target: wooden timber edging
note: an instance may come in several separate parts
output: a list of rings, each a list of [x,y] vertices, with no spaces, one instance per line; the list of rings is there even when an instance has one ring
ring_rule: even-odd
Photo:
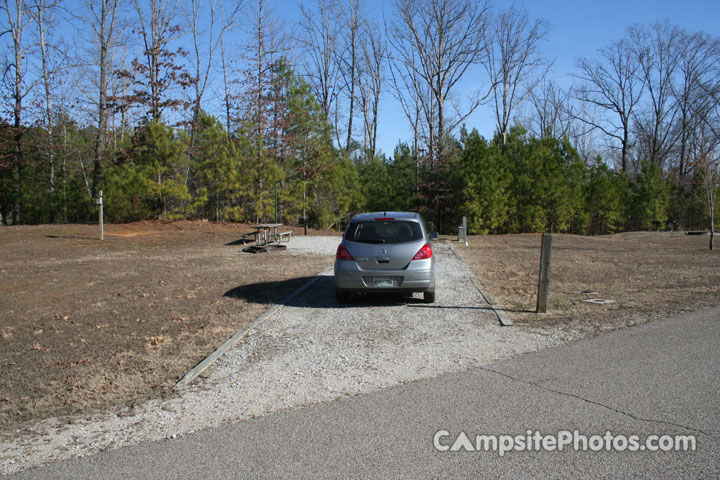
[[[490,309],[494,312],[498,320],[502,326],[512,326],[513,324],[511,320],[507,316],[501,306],[498,306],[496,300],[489,293],[484,290],[476,276],[468,266],[471,281],[488,305]],[[447,243],[455,257],[462,262],[465,263],[461,256],[457,252],[450,241],[444,241]]]
[[[182,379],[175,384],[172,390],[179,390],[188,386],[202,373],[226,352],[247,335],[250,330],[256,328],[312,285],[323,276],[331,271],[332,265],[319,273],[310,279],[297,289],[268,310],[255,320],[237,332],[218,348],[184,375]]]

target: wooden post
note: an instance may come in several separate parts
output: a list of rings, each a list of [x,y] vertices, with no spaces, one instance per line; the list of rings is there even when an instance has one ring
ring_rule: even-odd
[[[552,234],[548,233],[543,233],[542,240],[539,278],[536,313],[546,313],[547,309],[547,300],[549,292],[552,245]]]

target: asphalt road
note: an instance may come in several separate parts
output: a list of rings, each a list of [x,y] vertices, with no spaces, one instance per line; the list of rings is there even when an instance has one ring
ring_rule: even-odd
[[[23,472],[11,478],[299,478],[482,478],[720,478],[720,363],[720,307],[625,329],[589,339],[491,364],[485,367],[393,387],[378,392],[276,414],[170,440],[133,446]],[[643,442],[647,435],[695,435],[697,450],[690,452],[549,451],[512,451],[501,457],[497,452],[436,451],[432,440],[438,429],[450,432],[439,440],[442,445],[451,445],[462,431],[473,441],[476,435],[524,435],[530,430],[548,434],[576,430],[584,436],[611,434],[638,435]]]

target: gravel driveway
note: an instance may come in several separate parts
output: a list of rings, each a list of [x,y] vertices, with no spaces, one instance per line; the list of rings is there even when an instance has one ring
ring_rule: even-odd
[[[50,461],[150,440],[158,440],[216,426],[226,422],[261,416],[280,410],[372,391],[389,386],[463,370],[499,359],[562,343],[562,336],[533,333],[510,327],[502,327],[471,281],[467,266],[454,255],[446,243],[436,242],[434,251],[437,256],[437,302],[425,305],[418,293],[413,297],[365,297],[342,307],[335,302],[331,267],[310,288],[253,330],[178,398],[151,401],[128,411],[85,418],[43,421],[35,426],[33,438],[17,438],[0,444],[0,473],[8,473]],[[300,237],[291,239],[288,250],[280,255],[327,254],[329,268],[340,237]]]

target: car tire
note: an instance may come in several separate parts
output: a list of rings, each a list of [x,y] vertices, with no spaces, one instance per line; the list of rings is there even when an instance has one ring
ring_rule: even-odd
[[[425,291],[423,295],[423,299],[424,303],[434,303],[435,301],[435,291],[433,290],[431,291]]]
[[[342,304],[348,303],[350,299],[350,293],[348,292],[344,292],[338,291],[336,290],[335,294],[337,303]]]

